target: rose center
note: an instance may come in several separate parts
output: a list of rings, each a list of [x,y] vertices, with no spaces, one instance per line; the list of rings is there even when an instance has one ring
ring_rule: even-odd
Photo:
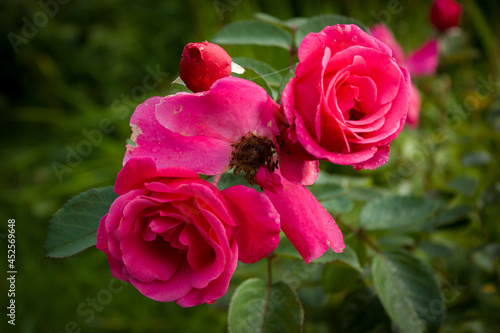
[[[277,167],[277,163],[274,159],[273,156],[276,152],[275,146],[270,139],[263,137],[259,137],[251,133],[248,133],[239,140],[239,141],[232,144],[233,150],[229,166],[234,168],[234,173],[235,175],[242,171],[244,172],[244,177],[250,185],[255,185],[255,174],[261,166],[266,166],[272,173]]]
[[[365,115],[364,113],[353,108],[352,107],[349,111],[349,116],[348,120],[358,120],[362,119]]]

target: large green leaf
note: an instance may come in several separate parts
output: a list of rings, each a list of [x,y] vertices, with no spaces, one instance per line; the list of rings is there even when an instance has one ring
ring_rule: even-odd
[[[362,285],[362,280],[360,277],[360,272],[359,272],[344,264],[334,263],[335,264],[324,265],[322,270],[321,277],[321,285],[325,293],[332,293],[343,292],[355,289],[358,285]]]
[[[53,217],[50,221],[48,233],[45,242],[44,250],[46,257],[59,258],[63,258],[77,254],[88,248],[96,244],[96,234],[100,220],[108,211],[111,204],[118,196],[113,192],[114,187],[108,187],[89,190],[69,200]]]
[[[375,257],[372,264],[373,281],[380,299],[389,316],[404,332],[413,333],[421,333],[427,329],[431,332],[437,332],[444,318],[445,307],[439,286],[430,269],[419,260],[408,252],[400,250],[393,250],[383,252]]]
[[[426,222],[427,227],[432,229],[434,228],[438,228],[450,226],[456,223],[464,220],[468,220],[468,215],[473,211],[473,207],[469,205],[460,205],[458,206],[452,207],[445,210],[434,216]]]
[[[331,14],[325,14],[312,17],[301,23],[297,26],[297,30],[295,36],[295,45],[299,46],[301,42],[306,35],[312,32],[319,32],[325,28],[326,26],[330,26],[338,24],[354,24],[356,25],[368,33],[368,28],[362,23],[356,20],[349,17],[339,15]]]
[[[261,279],[253,278],[242,283],[236,290],[233,296],[229,307],[228,320],[228,326],[229,332],[268,332],[272,333],[279,332],[301,332],[304,318],[304,314],[302,306],[296,293],[286,284],[282,282],[278,282],[269,287],[267,283]]]
[[[250,45],[273,46],[280,47],[289,50],[291,49],[292,39],[291,34],[284,29],[275,25],[266,22],[251,20],[232,22],[221,29],[212,40],[212,42],[220,44],[237,45]]]
[[[419,225],[434,212],[437,207],[437,203],[429,199],[423,197],[409,196],[390,196],[372,200],[363,207],[360,214],[359,222],[360,226],[368,230],[378,230],[395,228]]]
[[[375,292],[372,288],[365,287],[347,295],[339,306],[338,315],[340,332],[353,333],[362,333],[375,331],[378,332],[382,332],[385,330],[373,330],[378,326],[389,328],[390,321],[385,312]]]

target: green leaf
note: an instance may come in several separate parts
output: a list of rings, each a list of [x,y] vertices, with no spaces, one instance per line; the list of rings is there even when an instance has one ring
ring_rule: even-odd
[[[469,151],[465,153],[464,154],[461,159],[463,165],[466,166],[481,166],[488,165],[493,159],[492,155],[487,151],[483,150],[477,150],[475,151]]]
[[[295,45],[299,46],[305,36],[310,33],[313,32],[317,33],[324,29],[326,26],[330,26],[338,24],[354,24],[356,25],[366,32],[368,32],[368,28],[362,23],[356,20],[349,17],[339,15],[331,14],[325,14],[312,17],[306,21],[302,22],[297,26],[297,30],[295,36]]]
[[[342,197],[327,199],[329,200],[320,200],[320,202],[325,209],[332,214],[341,214],[349,212],[354,206],[353,202],[351,201],[349,197],[345,196],[340,196]]]
[[[473,207],[468,205],[461,205],[459,206],[453,207],[445,210],[436,215],[427,221],[427,225],[433,228],[447,226],[453,223],[463,219],[467,218],[470,213],[473,212]]]
[[[272,24],[285,27],[286,25],[286,23],[281,20],[280,19],[266,13],[258,12],[260,13],[255,13],[254,16],[255,19],[260,21]]]
[[[325,264],[334,262],[339,261],[344,263],[348,265],[359,272],[363,271],[358,259],[356,252],[347,244],[342,253],[337,253],[329,250],[321,257],[313,261],[313,263],[321,264]]]
[[[188,89],[184,82],[179,78],[173,82],[172,83],[168,92],[168,95],[173,95],[179,92],[183,92],[192,93],[192,91]]]
[[[341,264],[333,264],[329,265],[324,265],[322,272],[321,279],[321,285],[326,293],[344,292],[347,290],[351,290],[360,283],[361,285],[360,273],[348,266]]]
[[[429,199],[423,197],[407,196],[391,196],[375,199],[368,202],[361,210],[359,221],[360,226],[368,230],[378,230],[412,226],[418,225],[431,215],[437,207],[437,203]]]
[[[466,195],[472,197],[474,194],[478,184],[478,180],[470,176],[466,175],[462,175],[455,178],[450,182],[448,183],[448,187],[458,192]]]
[[[237,77],[245,79],[253,82],[260,86],[266,90],[267,94],[275,98],[277,94],[277,90],[272,88],[269,84],[260,74],[256,72],[252,69],[247,67],[246,69],[245,67],[245,72],[241,74],[234,73],[230,74],[234,77]]]
[[[283,79],[282,75],[275,69],[268,64],[264,62],[250,58],[242,57],[236,57],[231,60],[246,69],[248,68],[251,69],[255,72],[271,86],[276,88],[280,88],[279,87]]]
[[[304,315],[303,309],[296,293],[286,284],[282,282],[278,282],[269,287],[262,279],[254,278],[245,281],[237,288],[233,296],[229,307],[228,320],[228,326],[229,332],[268,332],[272,333],[279,332],[301,332],[302,330]]]
[[[435,332],[439,329],[444,317],[445,308],[439,286],[431,271],[419,260],[408,252],[400,250],[384,251],[375,257],[372,264],[373,279],[375,288],[384,307],[389,316],[404,332],[413,333],[421,333],[427,329],[431,332]]]
[[[111,204],[117,197],[114,191],[114,186],[89,190],[69,200],[53,217],[50,221],[48,233],[45,242],[44,250],[46,257],[57,258],[63,258],[77,254],[88,248],[96,244],[96,234],[100,220],[108,211]]]
[[[262,192],[262,189],[257,185],[250,186],[248,182],[244,179],[243,174],[241,173],[234,175],[232,170],[229,171],[221,175],[221,177],[217,184],[217,188],[222,191],[223,190],[235,185],[242,185],[253,188],[259,192]]]
[[[291,34],[284,29],[273,24],[252,20],[247,20],[245,21],[238,21],[227,25],[220,30],[212,40],[212,42],[219,44],[238,45],[250,45],[273,46],[279,47],[290,50],[292,41]]]
[[[390,321],[385,312],[376,294],[372,288],[365,287],[347,295],[340,305],[338,315],[340,330],[341,332],[352,333],[362,333],[376,331],[378,332],[391,331],[388,329]],[[375,330],[373,329],[380,325],[384,325],[387,329],[383,330]]]
[[[295,64],[291,66],[290,65],[289,69],[284,76],[282,81],[278,90],[278,98],[276,99],[278,103],[279,103],[282,97],[282,95],[283,91],[290,80],[290,79],[294,77],[295,69],[297,65],[298,64]]]

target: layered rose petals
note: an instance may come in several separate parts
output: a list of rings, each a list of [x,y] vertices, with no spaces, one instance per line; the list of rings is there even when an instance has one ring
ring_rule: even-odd
[[[277,246],[280,232],[279,216],[266,196],[252,189],[240,186],[234,187],[221,192],[213,185],[199,178],[198,174],[186,168],[158,168],[151,157],[130,159],[118,175],[115,190],[120,196],[113,202],[107,215],[102,218],[97,235],[97,248],[106,253],[113,276],[131,283],[146,296],[159,301],[175,301],[182,306],[192,306],[207,302],[211,302],[225,294],[238,259],[247,262],[254,262],[263,258]],[[252,213],[248,207],[259,207],[259,212]]]
[[[397,64],[389,47],[367,34],[355,25],[339,25],[326,28],[319,33],[312,33],[305,37],[299,48],[299,63],[294,76],[287,85],[283,93],[283,110],[289,126],[283,133],[287,147],[292,152],[307,160],[319,159],[338,164],[351,165],[356,169],[366,168],[374,169],[387,161],[389,151],[388,146],[403,128],[408,110],[410,94],[410,78],[408,72]]]
[[[387,44],[391,49],[398,64],[404,68],[406,68],[412,77],[420,76],[433,75],[436,71],[439,59],[439,52],[437,40],[433,39],[428,41],[407,56],[403,52],[401,47],[388,27],[383,24],[378,24],[370,28],[370,32],[374,37]],[[414,128],[418,127],[420,108],[420,95],[416,87],[412,82],[411,89],[410,104],[406,122],[409,126]]]

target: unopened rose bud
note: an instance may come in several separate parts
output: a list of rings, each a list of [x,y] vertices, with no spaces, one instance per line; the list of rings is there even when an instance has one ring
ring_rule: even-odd
[[[433,2],[430,13],[430,18],[432,23],[437,30],[443,31],[455,26],[458,26],[461,18],[462,8],[460,4],[453,0],[437,0]]]
[[[221,78],[230,76],[231,72],[231,64],[232,60],[225,50],[218,45],[206,41],[201,43],[192,43],[188,44],[184,47],[182,57],[180,63],[180,77],[189,89],[194,92],[198,92],[208,90],[215,81]]]

